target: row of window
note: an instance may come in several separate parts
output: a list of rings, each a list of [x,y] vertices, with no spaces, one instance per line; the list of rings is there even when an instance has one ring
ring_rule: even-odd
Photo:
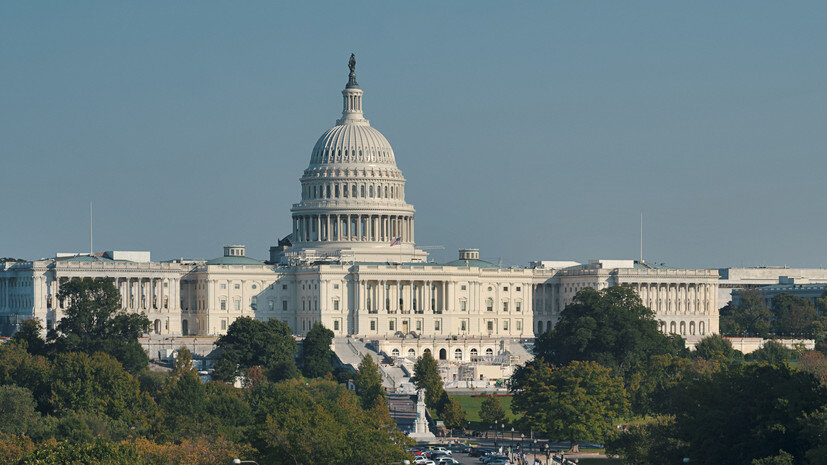
[[[316,152],[316,156],[318,160],[345,161],[356,161],[360,159],[364,159],[367,161],[376,161],[390,158],[390,153],[386,151],[373,149],[369,150],[343,149],[323,148]]]
[[[462,360],[463,353],[461,348],[456,348],[454,351],[454,360]],[[391,349],[391,356],[396,357],[400,357],[402,352],[397,348]],[[411,348],[407,350],[407,357],[412,358],[416,358],[416,353],[415,349]],[[471,348],[469,352],[472,358],[478,356],[478,350],[475,348]],[[484,351],[486,356],[494,356],[493,348],[488,348]],[[430,352],[430,349],[426,349],[422,352]],[[443,352],[446,349],[442,349]]]
[[[376,185],[372,184],[310,184],[303,186],[303,198],[312,200],[323,199],[356,198],[385,198],[402,199],[401,186],[381,184]]]

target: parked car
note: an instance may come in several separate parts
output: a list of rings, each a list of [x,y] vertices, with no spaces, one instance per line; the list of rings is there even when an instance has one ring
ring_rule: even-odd
[[[457,444],[453,444],[450,448],[451,451],[457,453],[469,453],[471,449],[469,445],[458,443]]]
[[[495,461],[508,460],[508,456],[502,455],[498,453],[492,453],[482,457],[481,460],[484,464],[488,465]]]
[[[470,450],[469,455],[473,457],[482,457],[489,453],[493,453],[493,449],[490,449],[482,447],[471,447]]]

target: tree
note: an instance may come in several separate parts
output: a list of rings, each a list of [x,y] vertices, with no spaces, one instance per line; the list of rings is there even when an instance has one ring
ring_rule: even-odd
[[[466,412],[457,400],[444,393],[443,395],[444,399],[440,402],[441,406],[440,416],[443,421],[445,426],[450,429],[462,428],[466,423]]]
[[[127,444],[118,444],[100,439],[93,442],[83,442],[79,443],[61,442],[45,444],[20,461],[17,465],[56,465],[73,464],[96,465],[149,465],[148,461],[142,458],[132,446]]]
[[[773,313],[764,303],[762,295],[754,289],[748,289],[740,292],[740,302],[736,305],[731,301],[720,310],[720,323],[721,333],[730,336],[768,337],[770,330]]]
[[[60,301],[68,302],[68,306],[54,333],[48,336],[53,342],[52,350],[58,353],[81,351],[90,354],[98,351],[107,353],[120,361],[128,372],[135,374],[144,369],[148,362],[148,357],[137,339],[149,330],[150,322],[144,314],[128,313],[122,312],[120,308],[120,293],[115,287],[111,278],[82,278],[69,280],[61,283],[58,297]]]
[[[762,362],[773,364],[779,364],[784,363],[796,357],[797,353],[795,350],[787,348],[782,344],[772,340],[767,342],[760,348],[747,355],[747,359]]]
[[[721,362],[726,362],[744,355],[741,352],[734,349],[731,342],[719,334],[713,334],[702,339],[696,344],[694,352],[692,354],[703,359]]]
[[[809,351],[802,354],[799,359],[798,369],[811,374],[818,379],[823,385],[827,385],[827,357],[819,351]]]
[[[382,385],[381,377],[377,366],[370,355],[365,355],[360,363],[354,380],[357,394],[360,399],[360,404],[362,408],[367,410],[382,406],[387,407],[387,403],[385,395],[385,391]]]
[[[411,442],[393,426],[390,420],[376,415],[359,407],[357,397],[341,385],[327,380],[313,379],[309,380],[289,380],[278,383],[266,383],[255,387],[261,400],[255,409],[257,427],[251,431],[253,444],[261,453],[261,463],[298,465],[363,463],[367,465],[382,465],[401,461],[407,458],[404,448]]]
[[[772,301],[772,311],[774,315],[773,327],[775,334],[794,337],[812,338],[818,333],[819,327],[819,316],[815,306],[805,299],[788,293],[783,293],[775,296]]]
[[[602,442],[613,428],[615,419],[627,414],[629,410],[628,396],[621,378],[612,374],[611,370],[594,362],[573,361],[568,365],[558,368],[554,367],[542,361],[529,365],[521,375],[521,379],[511,385],[515,393],[512,402],[512,411],[524,414],[525,428],[540,432],[548,437],[570,440],[573,444],[577,441]]]
[[[40,420],[40,416],[35,409],[36,405],[31,391],[25,388],[12,385],[0,386],[0,432],[13,435],[28,434],[34,425]]]
[[[130,422],[143,418],[154,410],[154,404],[147,394],[141,392],[138,380],[123,369],[122,365],[116,360],[103,353],[97,353],[90,355],[76,352],[56,355],[50,375],[51,395],[49,399],[52,411],[61,414],[71,411],[83,411],[101,414],[113,419]]]
[[[52,365],[45,357],[32,355],[16,344],[0,345],[0,385],[15,385],[29,389],[32,393],[39,412],[46,413],[51,410],[50,398],[51,390]]]
[[[418,359],[414,366],[414,383],[418,389],[425,389],[425,401],[427,408],[437,410],[438,404],[444,390],[442,379],[439,372],[438,364],[429,351],[425,351],[423,355]]]
[[[296,351],[296,343],[292,336],[292,332],[287,324],[275,319],[271,319],[266,322],[259,321],[249,317],[242,317],[236,319],[230,326],[226,334],[219,338],[216,345],[220,350],[213,377],[217,380],[232,382],[239,374],[244,373],[253,366],[260,366],[265,368],[272,380],[287,379],[297,376],[297,371],[294,360],[294,355]]]
[[[824,421],[827,417],[818,417],[819,412],[827,407],[827,388],[807,373],[799,372],[786,365],[775,365],[747,363],[731,365],[714,373],[709,377],[693,379],[681,384],[674,392],[673,407],[666,413],[674,416],[675,422],[669,439],[686,445],[680,452],[697,463],[748,464],[753,460],[777,456],[781,450],[793,455],[796,463],[803,463],[807,452],[816,450],[823,441]],[[804,426],[808,423],[815,427],[810,429]],[[819,430],[822,434],[810,434]]]
[[[479,415],[482,423],[492,426],[503,423],[506,417],[505,412],[497,396],[493,394],[486,397],[481,404]]]
[[[324,327],[321,323],[315,322],[303,341],[300,360],[303,376],[310,378],[316,378],[324,376],[332,371],[332,365],[331,361],[333,353],[330,347],[334,336],[334,332]]]
[[[30,353],[34,355],[45,355],[46,344],[44,340],[41,336],[42,326],[39,320],[35,318],[30,320],[25,320],[21,323],[17,332],[12,336],[11,340],[25,349]]]
[[[566,365],[572,361],[594,361],[625,374],[634,369],[653,355],[678,354],[683,348],[683,341],[679,336],[669,337],[660,332],[653,312],[642,304],[639,297],[631,287],[617,286],[598,291],[590,288],[579,291],[572,302],[561,313],[561,319],[552,330],[545,333],[537,339],[535,351],[536,355],[555,365]]]

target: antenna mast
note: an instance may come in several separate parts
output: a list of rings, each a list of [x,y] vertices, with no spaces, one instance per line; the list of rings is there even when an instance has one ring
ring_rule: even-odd
[[[644,262],[643,253],[643,212],[641,212],[640,215],[640,262],[642,263]]]
[[[92,205],[92,201],[90,201],[90,256],[94,255],[93,254],[93,228]]]

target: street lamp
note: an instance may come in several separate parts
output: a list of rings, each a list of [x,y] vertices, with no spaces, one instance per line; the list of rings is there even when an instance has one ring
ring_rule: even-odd
[[[237,465],[245,463],[251,463],[257,465],[258,465],[258,463],[254,461],[248,460],[241,460],[237,458],[236,458],[234,459],[233,460],[233,464]]]

